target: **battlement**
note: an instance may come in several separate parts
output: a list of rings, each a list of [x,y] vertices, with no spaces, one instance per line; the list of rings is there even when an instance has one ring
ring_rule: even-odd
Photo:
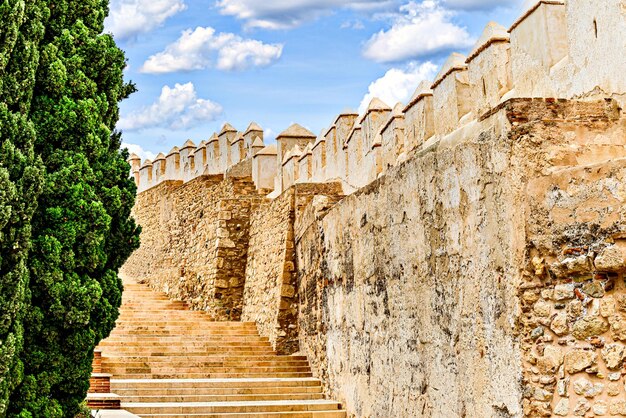
[[[154,161],[142,161],[134,154],[129,158],[132,172],[140,193],[168,180],[188,181],[203,175],[225,174],[235,165],[246,162],[256,188],[274,198],[295,183],[311,183],[342,182],[344,194],[349,194],[375,180],[389,169],[404,161],[409,153],[457,135],[457,131],[484,128],[493,109],[514,98],[533,98],[592,99],[600,97],[614,97],[621,105],[626,104],[626,80],[620,72],[626,67],[626,55],[612,52],[626,49],[626,23],[622,1],[606,0],[597,3],[580,0],[557,1],[544,0],[535,2],[508,30],[495,22],[490,22],[467,57],[457,53],[452,53],[433,81],[420,83],[408,104],[387,104],[375,97],[363,115],[348,112],[340,114],[326,131],[319,137],[296,123],[277,136],[276,144],[266,146],[262,127],[253,122],[242,132],[229,124],[196,146],[190,139],[179,148],[175,146],[167,155],[159,154]]]

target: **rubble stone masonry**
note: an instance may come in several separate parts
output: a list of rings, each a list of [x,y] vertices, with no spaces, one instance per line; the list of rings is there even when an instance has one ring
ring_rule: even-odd
[[[192,308],[207,311],[217,320],[239,320],[241,316],[251,213],[261,200],[249,178],[225,178],[220,175],[198,177],[184,184],[180,182],[166,182],[139,195],[133,213],[142,228],[142,247],[133,254],[123,269],[123,274],[148,281],[155,289],[165,292],[173,298],[187,301]]]

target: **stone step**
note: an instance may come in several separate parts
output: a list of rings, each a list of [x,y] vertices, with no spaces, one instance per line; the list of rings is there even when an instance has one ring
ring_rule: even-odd
[[[137,356],[138,355],[162,356],[179,355],[183,354],[186,356],[221,355],[235,355],[239,356],[248,355],[274,355],[276,354],[270,345],[257,347],[241,346],[233,346],[229,347],[200,345],[178,346],[166,345],[158,346],[154,344],[148,345],[121,346],[113,345],[110,347],[103,346],[103,351],[107,356],[128,354]]]
[[[346,411],[334,410],[332,411],[318,411],[296,412],[279,412],[241,413],[231,413],[189,414],[142,414],[142,418],[346,418]]]
[[[181,361],[220,362],[232,362],[236,361],[255,362],[280,361],[291,362],[302,361],[307,362],[307,356],[287,356],[265,355],[258,356],[242,355],[209,355],[197,356],[190,359],[188,355],[173,354],[168,356],[158,355],[143,355],[137,356],[123,355],[107,355],[102,357],[103,361],[110,362],[177,362]]]
[[[186,345],[184,341],[172,341],[168,342],[136,339],[132,340],[108,341],[101,346],[104,353],[121,352],[117,349],[142,348],[155,352],[167,350],[171,352],[176,352],[180,348],[186,347],[188,352],[192,348],[196,351],[200,351],[207,350],[207,354],[220,353],[219,347],[226,354],[229,350],[250,351],[257,351],[260,349],[271,349],[271,343],[264,341],[215,341],[217,340],[205,341],[200,340],[194,341],[190,341]],[[126,347],[118,347],[118,344],[124,344]],[[143,353],[148,355],[148,350]],[[186,351],[181,353],[186,355]]]
[[[112,376],[111,374],[98,372],[93,371],[91,375],[90,382],[89,393],[111,393],[110,386],[110,380]]]
[[[118,329],[111,333],[111,336],[119,337],[124,336],[145,336],[157,339],[170,337],[192,336],[196,337],[203,336],[212,336],[216,338],[233,337],[243,339],[251,339],[268,340],[268,337],[260,337],[258,333],[242,332],[239,330],[213,330],[198,327],[194,329],[175,328],[160,330],[146,330],[134,328]]]
[[[120,308],[120,312],[132,314],[136,313],[147,314],[153,314],[155,313],[160,314],[164,312],[172,313],[173,312],[179,313],[186,312],[192,312],[198,316],[209,318],[208,314],[201,312],[197,312],[191,311],[183,305],[175,305],[163,303],[152,303],[154,304],[131,305],[124,305]]]
[[[181,308],[186,308],[189,306],[184,302],[169,300],[159,300],[138,298],[136,299],[122,299],[124,309],[132,308],[136,307],[157,306],[177,306]]]
[[[218,366],[204,366],[196,365],[182,366],[162,364],[155,364],[153,365],[140,365],[137,367],[126,365],[107,367],[104,369],[114,375],[126,374],[149,373],[165,374],[176,373],[180,374],[189,373],[204,373],[208,374],[221,373],[250,373],[254,374],[265,373],[304,372],[310,372],[310,368],[307,364],[303,366],[299,365],[293,366],[279,365],[262,367],[264,366],[253,367],[241,366],[222,367]]]
[[[267,401],[290,400],[320,400],[324,399],[323,393],[299,393],[251,394],[230,394],[226,395],[204,394],[176,394],[166,395],[162,394],[148,395],[130,395],[126,392],[123,396],[124,402],[131,403],[167,403],[182,402],[186,403],[197,402],[229,402],[252,401]]]
[[[210,333],[221,336],[226,335],[253,336],[258,337],[258,332],[255,330],[249,329],[215,328],[201,324],[197,324],[195,327],[191,325],[165,327],[160,329],[138,326],[120,326],[113,332],[118,335],[125,333],[141,334],[146,333],[153,335],[181,334],[190,333],[205,334]]]
[[[174,335],[161,335],[139,334],[119,334],[117,335],[113,335],[105,340],[103,341],[108,343],[122,340],[125,341],[161,341],[165,342],[188,341],[223,341],[228,340],[234,342],[239,341],[244,342],[248,341],[253,342],[269,342],[269,338],[256,335],[186,335],[182,334]]]
[[[128,321],[137,320],[153,321],[166,320],[199,320],[210,323],[216,323],[207,313],[195,311],[177,310],[153,310],[149,311],[145,310],[124,310],[123,307],[120,311],[121,318]]]
[[[121,317],[116,321],[116,325],[121,326],[129,324],[139,324],[143,326],[166,326],[187,325],[191,323],[206,326],[210,326],[218,328],[235,329],[248,329],[257,331],[257,327],[254,323],[244,322],[226,322],[204,321],[200,323],[186,319],[176,320],[165,318],[165,320],[145,321],[132,321],[125,317]]]
[[[339,410],[341,405],[337,402],[322,400],[311,400],[301,401],[283,400],[285,401],[221,402],[159,403],[129,403],[123,402],[121,407],[129,412],[141,415],[148,414],[170,414],[225,413],[261,413],[303,411],[324,411]]]
[[[258,387],[215,388],[170,388],[166,387],[152,388],[139,388],[133,387],[127,388],[123,387],[113,386],[116,394],[126,397],[131,396],[146,396],[195,395],[199,394],[206,395],[252,395],[257,394],[261,395],[268,394],[300,394],[304,393],[309,394],[321,394],[322,390],[321,386],[271,386]]]
[[[191,313],[207,315],[206,311],[195,310],[191,310],[187,304],[183,302],[178,302],[155,300],[131,301],[123,300],[123,304],[121,305],[120,309],[124,311],[134,311],[141,310],[147,313],[151,313],[155,310],[169,310],[172,308],[179,311],[187,311]]]
[[[93,363],[114,376],[109,383],[111,391],[119,395],[123,405],[117,406],[143,417],[170,417],[175,418],[200,417],[290,417],[331,418],[346,417],[338,402],[324,401],[320,380],[313,378],[306,356],[278,356],[266,337],[259,336],[256,324],[249,322],[215,322],[209,313],[198,311],[191,311],[183,301],[170,301],[165,293],[154,292],[144,285],[126,283],[120,316],[111,335],[100,344],[101,358]],[[97,389],[103,392],[108,388],[101,384]]]
[[[125,333],[123,334],[119,333],[117,334],[113,334],[104,341],[111,342],[120,341],[124,342],[131,341],[164,341],[168,342],[173,341],[179,341],[183,342],[191,340],[192,341],[213,341],[244,342],[269,342],[268,337],[260,337],[257,335],[218,335],[209,333],[205,334],[192,334],[188,335],[180,334],[158,335]]]
[[[255,329],[227,328],[221,328],[213,327],[202,324],[194,324],[190,323],[185,325],[147,326],[143,324],[129,325],[117,325],[114,331],[116,333],[123,333],[127,332],[140,333],[149,333],[154,335],[167,334],[175,332],[194,333],[212,333],[218,335],[259,335]]]
[[[280,378],[295,378],[312,377],[312,372],[276,372],[254,373],[248,372],[246,373],[147,373],[125,374],[116,374],[115,376],[122,379],[191,379],[214,378],[244,378],[248,377],[269,378],[275,377]]]
[[[124,326],[114,330],[112,335],[124,333],[135,333],[143,331],[168,331],[171,333],[182,335],[187,334],[187,331],[196,330],[201,333],[214,333],[217,335],[235,335],[259,337],[259,333],[255,330],[232,328],[220,328],[208,326],[198,322],[195,327],[191,328],[193,321],[191,323],[185,326],[171,327],[167,327],[160,330],[154,329],[147,329],[140,326]],[[162,334],[153,333],[148,335],[154,335],[159,338]]]
[[[281,367],[309,367],[308,361],[304,360],[298,360],[294,361],[282,360],[251,361],[245,358],[240,359],[215,361],[190,360],[190,359],[174,361],[145,360],[141,361],[130,361],[110,360],[106,359],[103,363],[104,367],[109,370],[121,367],[131,368],[148,367],[162,367],[166,366],[170,368],[175,368],[184,367],[193,368],[198,367],[202,368],[209,367],[241,367],[245,368],[268,367],[280,366]]]
[[[242,378],[220,379],[142,379],[123,379],[115,378],[110,380],[113,390],[126,387],[141,388],[202,388],[206,389],[215,388],[248,388],[271,387],[277,386],[284,387],[316,387],[321,386],[320,380],[316,378]]]

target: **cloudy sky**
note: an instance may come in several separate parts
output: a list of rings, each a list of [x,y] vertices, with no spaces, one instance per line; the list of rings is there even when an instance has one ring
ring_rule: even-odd
[[[317,133],[329,126],[340,112],[347,109],[362,110],[373,96],[378,96],[393,107],[398,100],[405,103],[421,80],[432,78],[451,51],[468,52],[488,21],[494,20],[508,27],[521,12],[523,0],[151,0],[112,0],[110,15],[106,22],[107,31],[113,33],[120,47],[126,51],[129,66],[125,77],[136,84],[140,90],[122,104],[119,128],[129,149],[145,158],[191,139],[197,143],[208,138],[227,121],[243,131],[252,120],[258,122],[271,138],[295,121]]]

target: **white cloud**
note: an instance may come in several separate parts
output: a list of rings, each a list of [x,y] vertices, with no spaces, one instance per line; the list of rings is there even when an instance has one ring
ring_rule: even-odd
[[[499,7],[504,7],[519,6],[522,0],[444,0],[445,5],[451,8],[469,10],[480,10],[491,9]]]
[[[276,136],[278,135],[274,130],[270,128],[266,128],[264,132],[264,144],[267,145],[271,143],[275,142]]]
[[[352,20],[346,21],[341,24],[341,29],[346,29],[361,30],[365,29],[365,26],[361,20],[355,19],[357,20]]]
[[[179,39],[165,48],[165,50],[149,57],[140,70],[145,73],[169,73],[179,71],[189,71],[209,68],[214,64],[217,69],[229,71],[245,69],[251,67],[266,67],[281,57],[284,45],[278,44],[265,44],[257,40],[244,39],[237,35],[230,33],[217,33],[212,27],[199,27],[194,30],[189,29],[184,31]],[[216,53],[216,63],[213,64],[213,57]]]
[[[110,13],[105,22],[105,26],[106,30],[111,32],[118,38],[123,39],[130,38],[139,34],[148,32],[162,25],[165,20],[186,9],[186,6],[183,0],[111,0]]]
[[[221,114],[223,109],[220,105],[209,100],[198,98],[193,83],[182,84],[176,84],[173,89],[165,85],[158,100],[151,105],[120,119],[117,129],[128,130],[138,130],[150,127],[164,127],[176,130],[189,128],[202,123],[216,120]]]
[[[432,80],[437,71],[438,67],[431,62],[427,62],[420,64],[416,62],[411,62],[403,68],[392,68],[382,77],[370,84],[368,92],[362,100],[358,111],[363,114],[372,99],[376,97],[380,99],[392,107],[399,102],[406,104],[421,81],[428,80]]]
[[[127,148],[130,154],[134,154],[138,155],[144,162],[147,159],[153,160],[156,156],[155,154],[149,151],[143,149],[140,145],[127,143],[122,143],[121,146],[122,149]]]
[[[393,17],[392,27],[386,31],[381,31],[373,36],[365,45],[364,56],[377,62],[396,62],[428,56],[440,52],[455,49],[461,49],[471,46],[474,41],[465,28],[460,27],[451,21],[455,13],[444,8],[436,0],[426,0],[421,3],[412,1],[400,8],[400,12]]]
[[[246,26],[268,29],[283,29],[292,28],[330,12],[334,9],[347,8],[358,10],[367,10],[385,8],[395,3],[398,0],[262,0],[218,0],[216,4],[222,14],[233,16],[246,22]]]

